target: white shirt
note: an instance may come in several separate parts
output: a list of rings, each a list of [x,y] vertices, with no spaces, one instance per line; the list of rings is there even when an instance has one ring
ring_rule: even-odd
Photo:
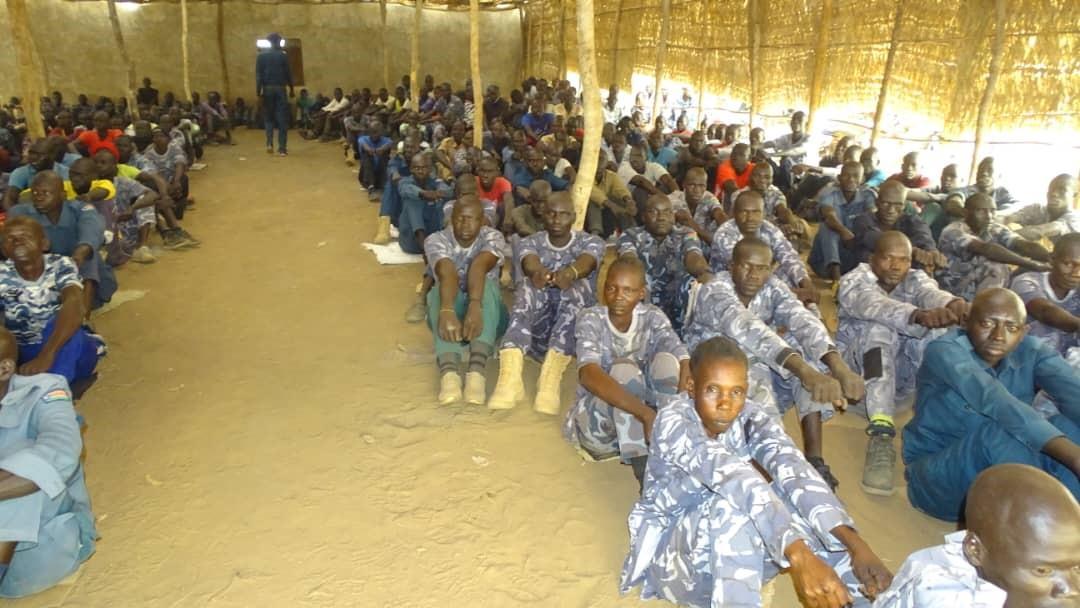
[[[333,99],[323,107],[323,111],[327,113],[334,113],[346,108],[351,104],[347,97],[342,97],[341,100],[335,100]]]
[[[1000,608],[1004,605],[1007,595],[1005,591],[979,577],[974,566],[967,561],[962,552],[962,544],[967,531],[958,531],[945,536],[946,544],[917,551],[908,557],[895,577],[891,587],[874,602],[874,608]]]
[[[646,161],[644,173],[638,173],[631,165],[628,159],[621,163],[618,169],[617,173],[620,179],[629,187],[631,186],[631,179],[638,176],[643,176],[651,183],[655,185],[662,176],[668,175],[668,171],[660,164]]]

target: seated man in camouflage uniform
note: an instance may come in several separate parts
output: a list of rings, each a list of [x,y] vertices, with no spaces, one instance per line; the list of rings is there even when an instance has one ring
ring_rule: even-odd
[[[950,224],[942,232],[939,242],[939,249],[951,262],[939,278],[942,287],[960,297],[969,300],[978,292],[992,287],[1005,287],[1010,273],[1009,264],[1040,272],[1048,271],[1049,252],[1039,244],[1026,240],[1004,226],[994,221],[995,208],[993,199],[987,194],[977,193],[970,196],[964,203],[964,219]]]
[[[687,228],[676,226],[671,203],[666,195],[659,194],[648,197],[643,213],[643,226],[629,229],[620,236],[617,242],[619,256],[628,256],[640,259],[645,267],[650,302],[659,307],[667,316],[676,332],[681,332],[688,302],[691,281],[695,279],[703,283],[711,279],[710,268],[701,250],[700,241],[695,233]]]
[[[482,204],[475,195],[466,195],[456,200],[448,227],[429,236],[424,242],[426,260],[435,279],[435,287],[427,295],[429,325],[434,335],[436,359],[440,375],[439,404],[448,405],[464,399],[467,403],[481,405],[486,401],[485,370],[487,361],[501,332],[506,326],[506,312],[502,300],[499,283],[505,242],[500,232],[486,225]],[[464,396],[460,371],[463,357],[467,354],[468,360]]]
[[[915,377],[927,344],[944,333],[944,328],[964,321],[969,307],[965,301],[939,288],[934,280],[920,270],[912,269],[911,243],[902,232],[889,231],[880,234],[869,262],[861,264],[842,278],[839,287],[839,326],[836,339],[849,366],[863,375],[866,387],[865,403],[869,424],[866,430],[869,437],[861,485],[867,493],[890,496],[894,491],[893,478],[896,456],[893,440],[896,434],[894,419],[896,403],[912,393],[915,387]]]
[[[693,229],[703,243],[703,251],[707,255],[716,229],[728,219],[720,202],[707,188],[707,173],[702,167],[692,167],[686,173],[683,183],[683,190],[674,192],[668,196],[675,211],[676,220],[680,225]]]
[[[1080,249],[1080,233],[1069,233],[1059,239],[1051,256],[1049,272],[1030,272],[1019,275],[1012,282],[1012,290],[1018,294],[1026,305],[1030,325],[1028,333],[1048,343],[1063,356],[1080,345]]]
[[[603,290],[606,304],[586,308],[578,316],[575,332],[579,383],[576,401],[564,422],[564,436],[593,460],[620,457],[622,463],[630,463],[640,484],[648,452],[647,444],[657,410],[682,389],[689,370],[689,354],[662,311],[658,307],[642,301],[645,297],[645,270],[640,261],[632,257],[620,257],[608,269]]]
[[[510,322],[499,353],[500,369],[497,385],[488,401],[490,409],[509,409],[526,398],[522,376],[524,354],[543,359],[534,404],[535,411],[552,415],[559,413],[561,379],[575,352],[574,326],[578,313],[584,308],[595,304],[595,284],[597,271],[605,253],[605,244],[600,238],[572,228],[577,215],[568,192],[553,192],[549,198],[544,212],[545,230],[524,239],[519,244],[515,264],[526,278],[518,286],[514,305],[510,314]]]
[[[787,205],[787,200],[782,191],[773,184],[774,172],[772,165],[767,162],[756,162],[752,169],[749,185],[733,193],[731,199],[733,201],[744,192],[752,190],[762,195],[764,206],[764,216],[766,220],[775,224],[787,237],[798,251],[809,250],[811,242],[811,236],[808,223],[803,219],[794,214]]]
[[[787,568],[796,592],[810,607],[839,608],[845,606],[868,607],[870,600],[890,586],[892,575],[858,533],[841,503],[794,445],[777,419],[761,404],[749,397],[748,358],[731,339],[716,337],[703,342],[694,350],[686,394],[682,394],[660,410],[654,424],[643,494],[629,515],[630,551],[623,567],[619,588],[624,594],[640,584],[642,599],[661,598],[687,607],[760,607],[762,586]]]
[[[714,272],[729,270],[732,261],[733,249],[736,243],[745,238],[756,238],[769,245],[773,257],[779,264],[778,273],[796,293],[802,301],[809,303],[817,303],[819,295],[797,251],[779,228],[765,218],[762,195],[753,189],[742,192],[734,201],[732,211],[733,217],[718,228],[713,237],[713,245],[710,250],[710,264]]]
[[[862,399],[864,392],[863,380],[845,364],[836,346],[819,317],[804,306],[782,280],[772,274],[772,257],[769,245],[750,236],[735,245],[731,272],[717,273],[716,278],[698,291],[689,315],[685,338],[691,349],[705,339],[720,335],[733,339],[751,356],[752,396],[777,418],[794,402],[800,418],[807,459],[834,488],[838,483],[823,460],[821,428],[823,421],[832,416],[835,407],[844,407],[848,400]]]

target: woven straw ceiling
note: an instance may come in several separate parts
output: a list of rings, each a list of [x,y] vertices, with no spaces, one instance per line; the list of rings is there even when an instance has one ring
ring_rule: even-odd
[[[995,0],[833,0],[822,92],[822,107],[851,104],[872,112],[880,90],[897,7],[903,5],[888,98],[890,109],[911,109],[941,119],[948,133],[970,132],[987,79],[995,30]],[[1002,66],[989,121],[994,128],[1056,126],[1080,127],[1080,2],[1073,0],[1007,0]],[[664,77],[697,85],[703,77],[707,92],[749,101],[749,0],[671,0],[670,34]],[[763,108],[806,107],[814,71],[815,53],[822,13],[822,0],[757,0],[760,19],[759,89]],[[616,82],[626,89],[632,73],[653,74],[661,12],[659,0],[595,0],[598,73],[602,83]],[[558,63],[562,55],[570,71],[577,67],[573,0],[545,0],[526,4],[529,72],[550,78],[559,75]],[[560,14],[566,17],[566,29],[560,28]],[[560,30],[564,52],[559,52]]]

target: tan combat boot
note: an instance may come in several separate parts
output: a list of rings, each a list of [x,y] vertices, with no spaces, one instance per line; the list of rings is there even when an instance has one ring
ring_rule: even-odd
[[[390,234],[390,217],[386,216],[379,216],[375,235],[373,239],[373,243],[383,245],[389,243],[391,239]]]
[[[564,372],[572,360],[571,356],[549,349],[542,365],[537,384],[537,389],[534,404],[534,410],[541,413],[552,415],[557,415],[561,408],[561,383]]]
[[[524,355],[522,350],[514,348],[500,349],[499,356],[500,369],[496,386],[487,403],[489,409],[510,409],[525,400],[525,392],[522,378]]]
[[[471,371],[466,374],[465,380],[464,399],[467,404],[476,405],[484,405],[486,398],[486,380],[485,375],[481,372]]]
[[[460,374],[456,371],[452,371],[442,375],[440,382],[440,389],[438,395],[438,401],[439,405],[452,405],[462,400],[462,382]]]

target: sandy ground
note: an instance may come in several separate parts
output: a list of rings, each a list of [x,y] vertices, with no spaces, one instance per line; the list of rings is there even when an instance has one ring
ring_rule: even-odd
[[[266,156],[258,132],[244,132],[238,146],[208,149],[209,168],[193,177],[198,204],[185,225],[205,243],[197,250],[165,254],[155,266],[128,265],[118,276],[123,290],[146,290],[146,295],[97,318],[97,328],[111,343],[98,383],[78,406],[88,422],[86,473],[102,540],[75,582],[11,604],[20,608],[44,606],[130,607],[376,606],[397,607],[516,606],[602,607],[646,605],[633,597],[619,598],[617,580],[627,545],[626,516],[637,490],[628,466],[584,463],[559,437],[559,421],[526,408],[496,413],[477,407],[437,407],[428,330],[401,320],[420,274],[419,266],[379,266],[359,244],[371,236],[378,209],[361,193],[337,146],[295,140],[288,159]],[[890,499],[868,497],[857,487],[864,449],[863,420],[849,413],[826,426],[826,454],[842,483],[839,492],[870,542],[894,569],[912,549],[936,543],[950,527],[913,511],[901,490]],[[788,579],[781,578],[773,606],[796,606]],[[531,392],[537,367],[528,365],[526,383]],[[571,399],[572,381],[567,375],[564,404]],[[489,390],[497,372],[494,362],[489,368]]]

